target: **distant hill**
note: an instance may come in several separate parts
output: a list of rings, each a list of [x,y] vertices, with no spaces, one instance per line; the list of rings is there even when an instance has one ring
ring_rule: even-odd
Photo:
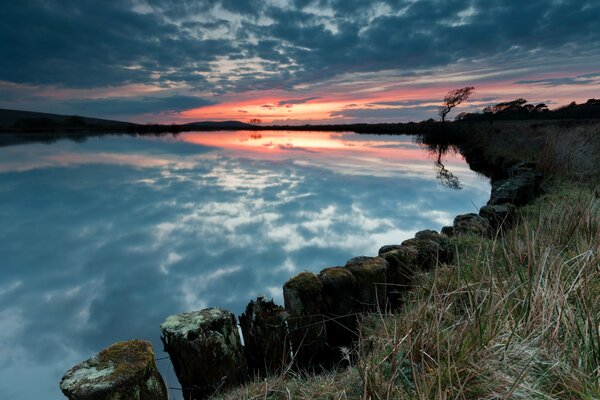
[[[138,125],[129,122],[117,121],[71,115],[72,116],[27,111],[0,109],[0,129],[5,130],[35,130],[40,129],[44,130],[61,129],[129,129]]]
[[[0,109],[0,131],[20,131],[18,132],[77,130],[100,130],[138,132],[174,132],[200,130],[241,129],[251,129],[257,126],[237,121],[202,121],[183,124],[162,125],[158,124],[141,124],[72,115],[73,116],[16,110]]]
[[[245,123],[238,121],[202,121],[200,122],[195,122],[179,125],[180,126],[186,129],[214,129],[225,128],[244,129],[253,128],[256,126],[251,124]]]

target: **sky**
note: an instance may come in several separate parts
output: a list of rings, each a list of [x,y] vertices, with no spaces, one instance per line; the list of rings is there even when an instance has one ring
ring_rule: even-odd
[[[395,122],[434,118],[441,99],[451,89],[472,85],[477,89],[472,99],[454,112],[475,111],[491,104],[522,97],[534,103],[544,102],[552,108],[575,101],[583,102],[600,94],[600,2],[593,0],[385,0],[377,1],[353,0],[30,0],[26,1],[3,1],[0,17],[0,108],[82,115],[139,122],[189,122],[203,120],[249,120],[257,118],[266,123],[304,124],[309,123]]]

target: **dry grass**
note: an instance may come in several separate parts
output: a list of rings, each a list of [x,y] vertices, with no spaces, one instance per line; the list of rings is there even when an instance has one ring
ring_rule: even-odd
[[[482,240],[468,237],[455,240],[461,255],[457,266],[438,269],[433,275],[422,275],[417,289],[411,293],[410,304],[404,312],[365,331],[375,345],[370,351],[364,351],[359,366],[371,399],[600,399],[600,258],[600,202],[589,189],[568,187],[542,199],[527,209],[521,224],[499,240]],[[380,359],[397,357],[403,355],[394,369],[381,363]],[[392,379],[393,385],[379,384]],[[405,378],[406,371],[410,372],[408,385]]]

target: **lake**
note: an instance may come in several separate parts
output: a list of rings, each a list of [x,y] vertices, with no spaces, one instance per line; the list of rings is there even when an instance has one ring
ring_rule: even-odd
[[[471,171],[460,155],[445,155],[444,166],[460,182],[461,190],[441,179],[435,158],[409,136],[363,135],[348,133],[263,131],[230,131],[142,137],[106,135],[77,142],[65,139],[50,144],[32,143],[0,147],[0,396],[4,400],[63,399],[58,385],[63,372],[114,342],[138,337],[153,342],[157,358],[165,357],[160,342],[159,324],[169,315],[218,305],[239,314],[251,298],[263,293],[282,305],[282,284],[297,272],[344,264],[350,257],[376,254],[381,245],[399,243],[421,229],[437,229],[452,222],[455,215],[475,211],[489,199],[490,182]],[[168,359],[157,361],[170,387],[179,387]]]

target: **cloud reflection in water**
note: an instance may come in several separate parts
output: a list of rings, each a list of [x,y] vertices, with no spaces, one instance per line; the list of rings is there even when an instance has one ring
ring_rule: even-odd
[[[23,399],[37,398],[62,399],[57,383],[65,370],[113,342],[133,338],[149,338],[161,356],[158,325],[170,314],[218,305],[239,313],[251,297],[264,293],[282,303],[281,284],[296,272],[343,264],[350,256],[374,254],[382,244],[397,243],[424,228],[439,229],[457,214],[471,211],[486,201],[490,185],[475,176],[459,157],[450,157],[445,166],[459,177],[464,190],[454,191],[436,183],[433,160],[407,137],[291,132],[265,132],[253,140],[248,132],[188,133],[164,138],[100,137],[77,143],[62,140],[51,145],[33,144],[0,148],[0,251],[2,255],[0,281],[0,344],[4,352],[0,364],[0,398]],[[178,385],[172,373],[167,374],[171,386]],[[162,371],[168,371],[168,362],[161,362]],[[39,385],[27,384],[34,375]]]

